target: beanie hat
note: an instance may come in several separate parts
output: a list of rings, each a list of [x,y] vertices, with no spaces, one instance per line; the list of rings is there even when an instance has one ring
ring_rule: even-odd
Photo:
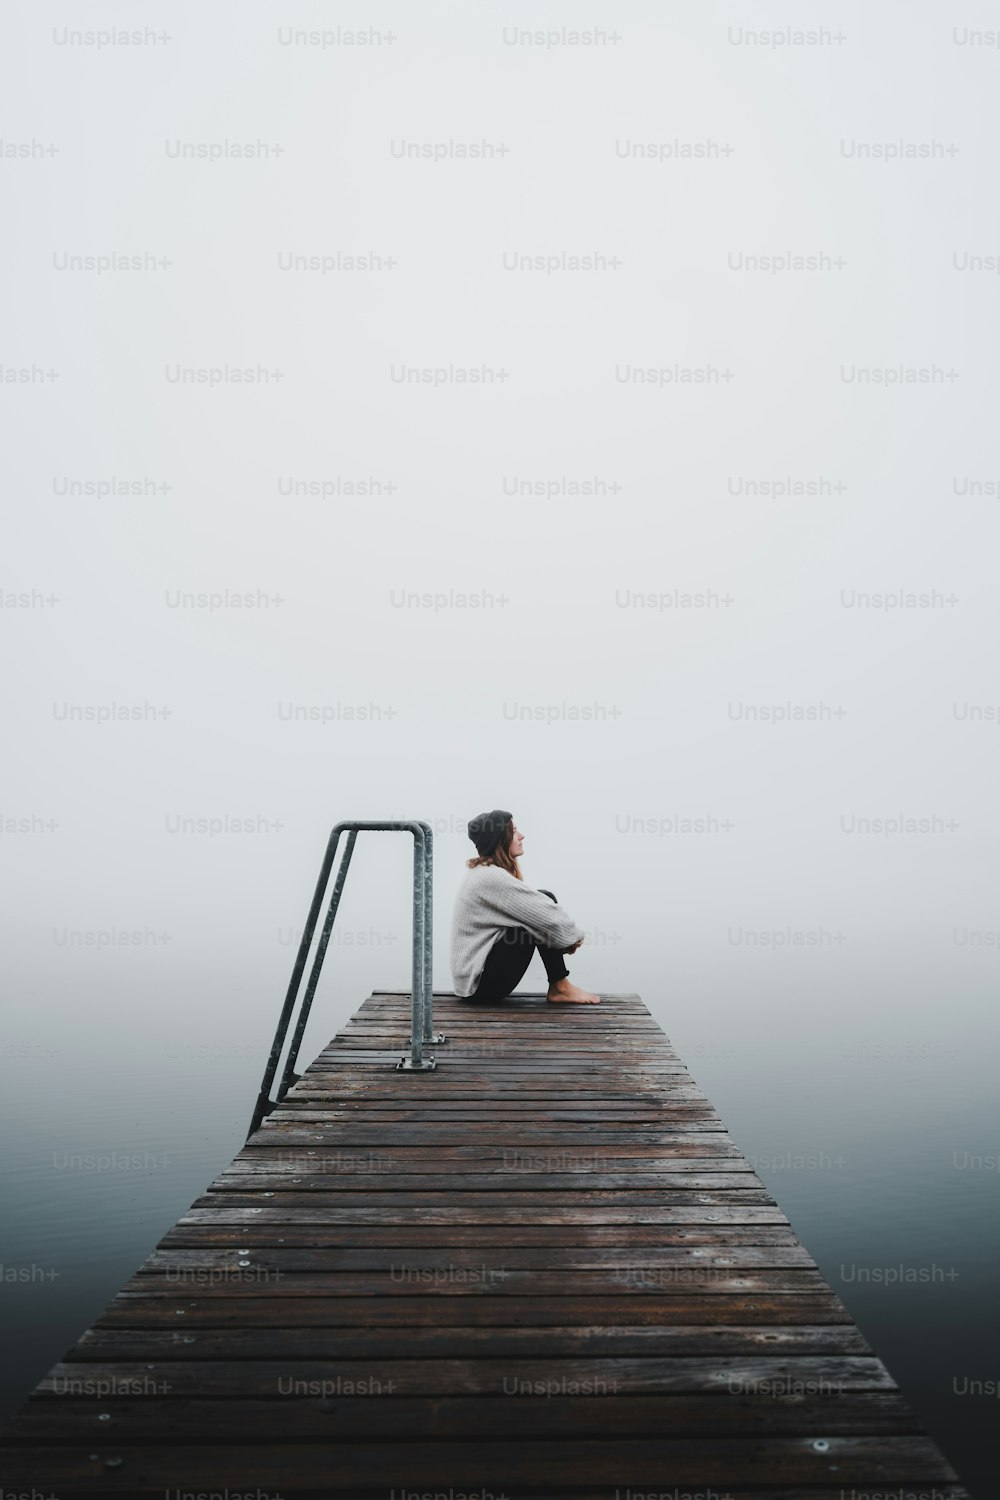
[[[479,855],[483,857],[492,854],[499,844],[508,821],[512,821],[512,813],[503,810],[495,809],[489,812],[478,815],[468,823],[468,835],[476,847]]]

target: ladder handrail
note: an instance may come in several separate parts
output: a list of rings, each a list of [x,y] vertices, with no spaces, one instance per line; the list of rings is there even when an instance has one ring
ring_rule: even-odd
[[[257,1130],[264,1116],[276,1107],[299,1076],[294,1070],[359,831],[406,831],[414,837],[413,876],[412,999],[410,1056],[401,1058],[395,1068],[408,1071],[433,1071],[436,1059],[423,1057],[423,1044],[444,1042],[443,1035],[433,1033],[433,952],[432,947],[433,833],[429,824],[421,820],[365,821],[340,821],[331,831],[268,1058],[247,1139]],[[275,1099],[270,1094],[341,837],[346,831],[347,839],[334,882],[326,916]]]

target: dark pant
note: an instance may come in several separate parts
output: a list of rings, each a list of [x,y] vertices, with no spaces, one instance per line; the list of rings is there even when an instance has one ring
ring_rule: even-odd
[[[472,1001],[497,1001],[509,995],[524,975],[536,949],[543,962],[550,983],[569,975],[561,952],[541,944],[524,926],[508,927],[495,942],[489,953],[476,990],[466,998]],[[544,889],[543,894],[556,901],[554,894]]]

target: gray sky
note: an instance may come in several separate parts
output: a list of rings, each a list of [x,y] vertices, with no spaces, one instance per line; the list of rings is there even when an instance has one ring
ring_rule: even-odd
[[[526,834],[525,878],[552,888],[590,936],[572,970],[589,987],[639,991],[679,1042],[767,1035],[959,1036],[973,1066],[996,988],[996,544],[995,333],[997,52],[936,6],[811,7],[505,5],[214,10],[186,3],[128,22],[140,43],[86,41],[110,16],[9,15],[2,67],[5,242],[3,630],[8,660],[2,843],[5,960],[24,1033],[164,1035],[186,1021],[226,1038],[234,1024],[265,1052],[329,827],[343,817],[425,817],[437,828],[437,986],[448,987],[447,920],[475,812],[510,806]],[[370,989],[407,984],[408,848],[359,847],[313,1052]]]

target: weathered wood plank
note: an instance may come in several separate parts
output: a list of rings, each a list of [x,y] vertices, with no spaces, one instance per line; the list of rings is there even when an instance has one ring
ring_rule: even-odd
[[[608,1398],[632,1393],[723,1392],[731,1399],[720,1403],[735,1407],[733,1392],[748,1401],[771,1401],[777,1396],[839,1395],[848,1391],[895,1391],[896,1387],[881,1361],[874,1357],[848,1356],[786,1358],[776,1354],[763,1358],[713,1355],[702,1358],[688,1356],[593,1358],[566,1355],[555,1361],[535,1358],[458,1360],[445,1358],[315,1361],[298,1364],[266,1361],[172,1362],[168,1371],[148,1371],[144,1364],[80,1367],[71,1363],[58,1364],[36,1387],[35,1397],[59,1404],[66,1393],[86,1395],[102,1380],[114,1395],[116,1385],[137,1387],[137,1394],[203,1395],[328,1396],[447,1395],[454,1392],[500,1398],[578,1394]]]
[[[206,1296],[238,1298],[396,1297],[410,1295],[424,1287],[434,1287],[446,1296],[533,1297],[587,1297],[669,1295],[748,1295],[813,1294],[827,1287],[818,1269],[805,1267],[648,1266],[624,1264],[606,1268],[574,1270],[571,1276],[562,1270],[516,1269],[502,1263],[461,1265],[450,1259],[435,1266],[416,1266],[405,1252],[385,1270],[263,1273],[259,1267],[230,1266],[226,1275],[172,1279],[165,1276],[134,1276],[125,1284],[120,1295],[160,1296],[183,1299]]]
[[[738,1223],[784,1224],[788,1222],[780,1210],[765,1203],[752,1203],[745,1206],[724,1202],[708,1206],[632,1206],[628,1202],[615,1206],[587,1206],[561,1205],[546,1208],[543,1203],[530,1203],[519,1209],[502,1203],[486,1203],[476,1206],[366,1206],[362,1203],[347,1207],[320,1202],[291,1207],[277,1205],[255,1206],[235,1206],[227,1201],[230,1195],[216,1194],[220,1202],[192,1209],[180,1219],[179,1224],[230,1223],[276,1223],[290,1226],[307,1223],[349,1223],[357,1225],[424,1224],[457,1225],[477,1224],[596,1225]]]
[[[477,1268],[489,1262],[512,1268],[541,1270],[562,1269],[585,1270],[605,1267],[638,1266],[653,1268],[754,1267],[815,1267],[815,1263],[801,1244],[770,1246],[699,1247],[658,1245],[627,1251],[614,1247],[509,1247],[486,1258],[480,1248],[456,1247],[450,1250],[446,1263],[450,1266],[470,1265]],[[298,1272],[389,1269],[399,1264],[404,1247],[367,1247],[268,1247],[248,1252],[207,1247],[154,1250],[138,1269],[139,1275],[181,1275],[190,1270],[223,1270],[236,1273],[239,1259],[247,1259],[254,1271],[271,1269]],[[405,1263],[412,1266],[439,1267],[443,1260],[437,1248],[405,1247]]]
[[[325,1182],[309,1189],[283,1183],[274,1189],[259,1188],[210,1191],[196,1199],[191,1210],[248,1207],[256,1210],[260,1197],[267,1197],[270,1205],[283,1214],[299,1208],[348,1210],[355,1206],[425,1209],[437,1206],[457,1206],[460,1210],[494,1206],[498,1195],[492,1187],[475,1190],[460,1183],[448,1190],[424,1190],[406,1185],[386,1191],[381,1183],[366,1192],[356,1184],[343,1184],[335,1189]],[[590,1208],[617,1204],[625,1208],[658,1207],[669,1201],[682,1205],[766,1205],[772,1201],[763,1186],[740,1182],[733,1186],[698,1185],[683,1179],[670,1189],[659,1186],[644,1189],[590,1188],[580,1184],[577,1188],[521,1191],[522,1183],[515,1182],[503,1192],[503,1205],[513,1211],[532,1210],[539,1206]]]
[[[424,1293],[390,1297],[233,1298],[180,1296],[174,1300],[163,1296],[119,1293],[93,1325],[98,1328],[182,1326],[187,1330],[204,1327],[389,1326],[495,1326],[498,1317],[515,1326],[577,1325],[586,1327],[713,1323],[726,1324],[851,1322],[848,1312],[832,1292],[763,1294],[719,1293],[712,1295],[688,1293],[578,1297],[509,1297],[500,1313],[493,1299],[444,1295]]]
[[[317,1396],[306,1400],[248,1395],[203,1400],[200,1386],[194,1396],[180,1395],[169,1401],[146,1401],[133,1397],[90,1398],[67,1395],[33,1402],[18,1432],[22,1442],[40,1444],[49,1440],[87,1442],[99,1428],[100,1411],[111,1411],[115,1437],[134,1443],[156,1443],[174,1438],[225,1443],[242,1441],[249,1429],[263,1439],[314,1442],[334,1438],[407,1439],[488,1437],[631,1436],[790,1434],[920,1434],[912,1413],[897,1393],[882,1391],[845,1391],[836,1402],[765,1397],[739,1401],[698,1392],[657,1396],[635,1391],[627,1401],[584,1396],[520,1397],[516,1401],[480,1396],[440,1397],[432,1402],[394,1393],[390,1402]],[[69,1367],[62,1367],[86,1389],[121,1379],[116,1366]],[[307,1366],[306,1380],[322,1382],[320,1369]],[[148,1373],[139,1367],[134,1378],[139,1386]],[[334,1390],[340,1369],[327,1379]]]
[[[160,1242],[161,1247],[214,1245],[244,1247],[279,1245],[312,1246],[358,1245],[362,1239],[365,1246],[435,1246],[445,1249],[462,1246],[621,1246],[622,1238],[619,1226],[593,1225],[578,1226],[525,1224],[505,1225],[422,1224],[366,1225],[363,1237],[358,1235],[354,1225],[262,1224],[256,1222],[231,1224],[180,1224],[167,1231]],[[663,1245],[790,1245],[798,1243],[790,1225],[712,1223],[708,1225],[629,1225],[628,1245],[633,1248]]]
[[[557,1159],[521,1156],[518,1162],[483,1170],[480,1163],[455,1162],[450,1173],[425,1160],[404,1171],[397,1162],[389,1170],[385,1160],[359,1158],[345,1167],[339,1160],[289,1163],[243,1162],[225,1170],[209,1185],[208,1193],[227,1191],[310,1191],[314,1189],[330,1192],[358,1191],[365,1182],[377,1183],[379,1190],[439,1191],[452,1182],[456,1191],[560,1191],[585,1181],[591,1191],[613,1189],[620,1191],[729,1189],[762,1186],[748,1166],[735,1159],[692,1158],[649,1170],[603,1170],[595,1161],[594,1170],[584,1172]]]
[[[555,1357],[564,1354],[618,1356],[630,1355],[779,1353],[817,1355],[873,1353],[861,1334],[852,1323],[725,1323],[625,1325],[617,1327],[548,1324],[540,1326],[438,1324],[428,1327],[405,1325],[389,1328],[326,1326],[264,1328],[200,1328],[194,1334],[171,1323],[166,1328],[98,1327],[87,1330],[66,1357],[68,1361],[230,1360],[419,1357]]]
[[[539,1152],[526,1153],[487,1141],[477,1145],[446,1143],[423,1146],[399,1141],[376,1157],[342,1150],[339,1146],[283,1146],[261,1141],[258,1135],[238,1153],[228,1170],[238,1170],[242,1164],[295,1163],[313,1164],[314,1169],[346,1170],[377,1171],[387,1162],[395,1164],[392,1170],[403,1170],[409,1162],[415,1163],[417,1170],[447,1170],[446,1163],[463,1164],[463,1169],[494,1171],[519,1168],[521,1162],[541,1159],[559,1163],[558,1171],[579,1168],[586,1171],[619,1169],[678,1170],[686,1158],[729,1158],[728,1170],[751,1169],[726,1133],[691,1133],[675,1130],[666,1145],[627,1140],[599,1152],[586,1145],[551,1142]]]
[[[436,1485],[474,1489],[488,1473],[494,1485],[562,1485],[564,1494],[580,1495],[571,1485],[574,1469],[586,1476],[590,1486],[661,1485],[665,1473],[673,1483],[757,1486],[791,1484],[819,1486],[833,1492],[845,1485],[921,1480],[954,1480],[954,1473],[932,1441],[909,1433],[899,1436],[882,1433],[875,1436],[832,1436],[820,1451],[808,1437],[630,1439],[623,1453],[621,1440],[429,1441],[401,1446],[388,1443],[259,1444],[249,1455],[247,1446],[127,1446],[109,1439],[77,1447],[15,1448],[8,1450],[6,1483],[13,1488],[30,1486],[42,1474],[60,1493],[89,1484],[107,1493],[144,1494],[170,1487],[191,1489],[193,1472],[200,1488],[271,1487],[283,1494],[358,1495],[361,1486]],[[108,1458],[121,1461],[109,1471]]]

